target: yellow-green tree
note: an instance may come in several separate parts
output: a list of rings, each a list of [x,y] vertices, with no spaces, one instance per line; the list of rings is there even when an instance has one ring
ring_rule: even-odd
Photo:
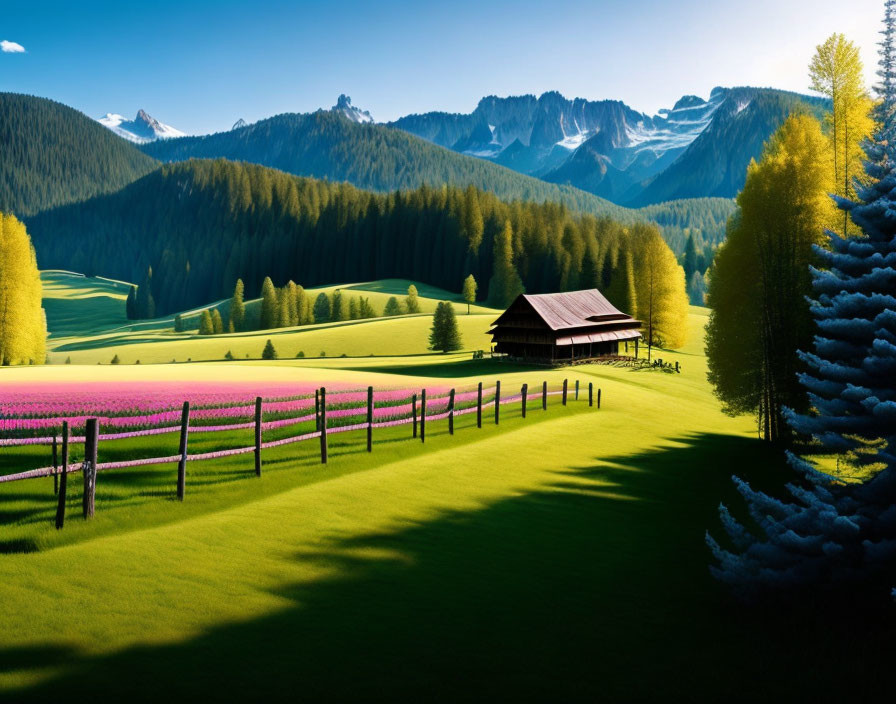
[[[41,364],[45,361],[46,327],[45,315],[41,305],[42,289],[35,253],[24,224],[13,215],[0,213],[0,364]]]
[[[687,341],[687,326],[688,304],[683,271],[674,254],[662,238],[658,230],[654,226],[638,225],[633,228],[631,234],[632,259],[637,292],[635,303],[636,317],[643,322],[644,327],[642,331],[648,345],[648,360],[653,346],[672,348],[680,347]]]
[[[843,198],[856,199],[854,180],[864,174],[863,166],[865,155],[862,145],[865,139],[874,131],[874,121],[871,115],[873,104],[864,84],[863,65],[858,47],[842,34],[835,33],[818,47],[810,65],[811,89],[823,94],[831,100],[832,108],[826,118],[826,131],[831,144],[832,157],[831,166],[834,193]],[[848,211],[843,210],[842,232],[847,233],[850,229]]]
[[[761,161],[750,164],[744,189],[737,199],[739,210],[729,225],[727,240],[716,255],[709,284],[708,302],[712,310],[707,329],[708,376],[725,411],[730,414],[755,413],[766,440],[777,441],[784,431],[782,408],[806,409],[806,396],[796,377],[801,368],[797,350],[811,348],[814,327],[806,298],[811,292],[810,266],[815,260],[813,245],[822,242],[825,224],[832,221],[833,203],[827,194],[831,191],[830,145],[818,121],[804,113],[789,117],[765,147]]]

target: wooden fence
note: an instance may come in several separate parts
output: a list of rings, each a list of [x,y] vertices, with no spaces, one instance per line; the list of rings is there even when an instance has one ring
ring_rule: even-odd
[[[182,405],[180,425],[101,435],[98,418],[86,419],[84,436],[71,437],[69,421],[61,421],[61,436],[0,439],[0,446],[52,445],[52,464],[41,468],[0,476],[0,484],[52,476],[57,499],[56,528],[64,527],[68,475],[81,470],[84,482],[82,507],[84,518],[94,516],[97,473],[108,470],[177,463],[176,497],[183,502],[186,492],[186,463],[254,453],[254,474],[262,476],[263,450],[319,439],[321,464],[328,462],[328,436],[338,433],[365,430],[367,439],[366,450],[372,453],[375,428],[412,425],[411,437],[426,443],[426,423],[447,419],[449,435],[455,434],[455,416],[476,413],[476,427],[482,427],[484,409],[494,407],[494,425],[500,424],[500,407],[519,403],[522,417],[526,418],[528,401],[540,401],[543,410],[547,410],[549,396],[561,396],[561,406],[567,406],[569,393],[568,381],[564,379],[561,389],[550,391],[546,380],[537,392],[530,392],[527,384],[523,384],[518,394],[501,397],[501,381],[485,391],[481,382],[471,391],[459,395],[453,387],[447,394],[427,397],[426,388],[409,396],[410,404],[379,407],[386,412],[387,420],[376,421],[376,397],[373,387],[368,387],[364,407],[338,409],[339,420],[356,415],[367,415],[362,422],[335,425],[328,420],[327,390],[322,387],[314,392],[314,413],[287,419],[263,422],[264,401],[260,396],[254,400],[254,422],[190,427],[190,403],[186,400]],[[179,432],[179,448],[177,455],[98,463],[99,442]],[[190,432],[225,432],[254,428],[254,444],[246,446],[193,454],[187,452]],[[316,430],[266,442],[262,441],[264,431],[303,423],[313,421]],[[72,443],[84,443],[84,461],[74,465],[69,464],[69,448]],[[595,406],[594,384],[588,383],[588,406]],[[427,413],[427,402],[445,408],[435,413]],[[575,381],[574,399],[579,401],[579,380]],[[601,388],[596,395],[597,409],[601,407]],[[58,457],[61,438],[61,463]],[[395,391],[384,392],[394,396]]]

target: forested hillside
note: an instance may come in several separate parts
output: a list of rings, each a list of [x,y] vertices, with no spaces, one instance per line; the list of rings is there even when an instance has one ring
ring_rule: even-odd
[[[298,175],[347,182],[360,188],[381,192],[446,184],[462,187],[472,185],[506,200],[550,201],[564,204],[569,209],[595,215],[608,216],[621,223],[667,220],[671,228],[666,240],[681,243],[680,255],[687,235],[675,230],[697,227],[704,229],[703,240],[717,242],[723,237],[729,210],[718,217],[719,207],[694,200],[675,206],[681,216],[663,217],[664,207],[659,205],[647,215],[620,206],[575,188],[550,184],[481,159],[456,153],[398,129],[372,124],[358,124],[335,112],[320,111],[310,114],[284,114],[235,130],[203,137],[192,137],[159,141],[141,147],[149,154],[163,161],[180,161],[191,158],[224,158],[260,164]]]
[[[263,167],[224,161],[195,160],[166,166],[117,193],[39,215],[29,222],[42,268],[61,267],[133,281],[150,284],[160,314],[178,310],[230,295],[237,277],[245,281],[247,295],[257,295],[265,275],[281,286],[290,279],[307,286],[343,281],[360,281],[385,278],[410,278],[456,291],[470,272],[478,279],[483,298],[492,275],[495,237],[511,228],[513,265],[529,292],[566,290],[595,285],[608,286],[620,260],[631,270],[632,252],[621,258],[627,235],[624,226],[603,218],[576,214],[557,203],[505,202],[480,189],[448,186],[382,194],[363,191],[349,185],[296,177]]]
[[[0,93],[0,212],[12,212],[21,217],[31,215],[44,209],[116,191],[157,167],[155,161],[93,120],[72,108],[48,99],[10,93]]]

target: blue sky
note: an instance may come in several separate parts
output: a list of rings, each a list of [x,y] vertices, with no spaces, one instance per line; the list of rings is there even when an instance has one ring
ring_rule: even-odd
[[[860,44],[870,81],[875,67],[877,32],[882,14],[883,0],[754,0],[737,4],[726,0],[610,0],[535,2],[524,0],[426,2],[392,0],[313,3],[250,1],[54,2],[3,0],[0,32],[0,64],[0,89],[54,98],[95,117],[111,111],[133,116],[139,108],[186,132],[199,134],[229,128],[240,116],[249,122],[281,112],[304,112],[333,105],[342,91],[382,122],[408,113],[435,110],[470,112],[481,96],[559,91],[569,97],[622,99],[637,110],[652,112],[670,105],[683,94],[707,95],[714,85],[759,85],[806,91],[806,67],[816,45],[838,30]]]

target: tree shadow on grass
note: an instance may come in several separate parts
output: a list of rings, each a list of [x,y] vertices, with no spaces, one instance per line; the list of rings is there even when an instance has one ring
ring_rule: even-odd
[[[588,466],[558,471],[552,483],[541,490],[510,496],[475,510],[448,512],[392,532],[329,540],[286,558],[333,569],[334,577],[281,586],[274,591],[288,603],[282,610],[243,623],[222,625],[180,644],[136,647],[106,656],[66,655],[64,674],[12,695],[16,700],[78,697],[91,692],[137,700],[200,700],[419,701],[423,700],[630,701],[729,701],[834,699],[863,700],[892,662],[894,615],[884,608],[749,608],[736,604],[708,575],[703,530],[717,526],[717,502],[733,500],[732,471],[771,488],[789,478],[779,455],[757,440],[696,434],[635,456],[603,458]],[[0,650],[0,663],[15,654],[18,670],[28,670],[45,664],[42,651]]]

